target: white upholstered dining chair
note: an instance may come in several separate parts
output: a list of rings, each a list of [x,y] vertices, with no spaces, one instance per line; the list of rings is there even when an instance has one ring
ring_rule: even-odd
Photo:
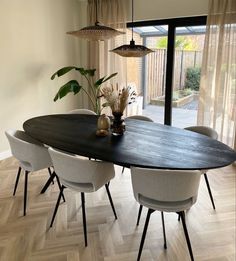
[[[84,236],[85,246],[87,246],[87,227],[86,223],[85,202],[85,193],[90,193],[96,191],[105,185],[108,196],[115,218],[117,219],[116,211],[115,210],[109,188],[107,184],[115,175],[114,164],[102,161],[92,161],[85,158],[82,159],[70,154],[51,148],[49,148],[49,152],[51,156],[54,167],[56,173],[59,177],[62,185],[51,221],[50,227],[52,227],[59,205],[62,194],[65,188],[69,188],[76,191],[81,192],[81,196],[82,212],[83,222]]]
[[[131,173],[133,190],[135,199],[139,204],[148,208],[148,210],[141,241],[137,260],[140,260],[141,255],[151,214],[157,210],[162,212],[176,212],[180,215],[191,260],[194,260],[193,254],[185,220],[185,210],[189,209],[196,202],[197,198],[201,172],[199,171],[165,170],[149,169],[143,168],[131,167]],[[164,247],[166,248],[166,240],[164,223],[162,221],[164,238]]]
[[[184,129],[187,130],[198,133],[204,135],[213,139],[218,139],[218,135],[216,131],[213,129],[209,127],[203,126],[191,126]],[[214,209],[215,209],[215,205],[210,185],[207,174],[207,170],[205,170],[202,172],[204,175],[204,176],[208,191],[211,201],[213,208]]]
[[[187,127],[184,129],[190,131],[194,132],[207,136],[213,139],[217,139],[218,137],[218,136],[217,132],[213,129],[209,127],[203,126],[189,126],[191,127]],[[208,191],[213,208],[214,209],[215,209],[215,205],[213,197],[211,190],[210,184],[207,175],[206,170],[202,171],[202,173],[204,176]],[[136,226],[137,225],[138,227],[140,219],[142,211],[142,205],[140,205],[138,215]],[[179,218],[180,220],[180,215]]]
[[[131,115],[133,116],[128,116],[127,119],[133,119],[145,121],[152,122],[154,121],[150,118],[146,116],[140,115]]]
[[[24,131],[16,130],[7,130],[5,133],[8,139],[10,146],[12,154],[19,162],[19,167],[16,179],[15,184],[13,195],[15,195],[17,188],[22,168],[25,172],[24,196],[24,204],[23,211],[24,217],[26,214],[27,197],[28,175],[30,172],[37,171],[48,167],[49,174],[51,175],[50,167],[52,167],[52,163],[51,158],[46,147],[41,143],[28,135]]]
[[[93,115],[97,115],[94,111],[87,109],[74,109],[76,110],[69,111],[68,114],[80,114]]]
[[[131,119],[139,120],[143,121],[152,122],[154,121],[150,118],[146,116],[140,115],[133,115],[126,118]],[[143,206],[141,205],[140,204],[139,209],[138,216],[136,225],[138,226],[139,224],[140,219],[142,211]],[[122,170],[122,174],[124,173],[125,167],[123,167]],[[163,219],[163,214],[162,216],[162,221]]]

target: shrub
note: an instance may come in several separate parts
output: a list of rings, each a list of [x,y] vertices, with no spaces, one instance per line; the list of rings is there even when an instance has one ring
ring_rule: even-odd
[[[187,89],[180,90],[181,96],[184,97],[188,96],[192,94],[192,90],[189,88]]]
[[[172,100],[175,101],[179,99],[179,92],[178,91],[174,91],[173,93]]]
[[[201,68],[197,67],[189,67],[191,68],[187,68],[186,73],[185,84],[185,88],[189,88],[189,89],[198,91],[199,90],[200,82]]]

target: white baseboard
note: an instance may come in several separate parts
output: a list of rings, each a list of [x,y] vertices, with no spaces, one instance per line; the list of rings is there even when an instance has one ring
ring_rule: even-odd
[[[7,151],[1,152],[0,153],[0,160],[1,160],[11,157],[12,155],[10,150]]]

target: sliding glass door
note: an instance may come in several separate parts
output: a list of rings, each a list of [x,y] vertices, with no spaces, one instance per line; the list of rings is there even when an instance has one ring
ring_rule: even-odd
[[[128,82],[136,82],[138,92],[143,98],[143,114],[150,117],[157,122],[180,127],[185,127],[184,119],[191,118],[185,125],[196,124],[196,110],[188,111],[194,107],[194,102],[188,106],[183,107],[183,112],[176,104],[182,104],[176,101],[177,97],[182,98],[180,96],[190,92],[190,88],[198,88],[195,86],[190,87],[191,81],[185,79],[194,76],[198,81],[202,51],[204,40],[206,17],[194,17],[192,18],[187,18],[169,19],[153,21],[139,22],[134,23],[134,29],[137,43],[140,43],[155,51],[154,52],[142,58],[130,58],[127,60]],[[193,96],[198,92],[192,91]]]

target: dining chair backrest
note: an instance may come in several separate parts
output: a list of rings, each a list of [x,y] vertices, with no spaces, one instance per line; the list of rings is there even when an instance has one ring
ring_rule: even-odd
[[[209,137],[213,139],[218,139],[218,135],[216,131],[213,129],[209,127],[203,126],[189,126],[191,127],[186,127],[185,130],[187,130],[201,134]]]
[[[52,166],[52,162],[47,148],[41,143],[28,135],[23,131],[17,130],[7,130],[5,133],[8,139],[10,145],[11,151],[13,156],[19,160],[20,164],[20,166],[24,169],[28,171],[35,171],[46,168]]]
[[[150,118],[146,116],[140,115],[133,115],[126,118],[131,119],[133,119],[145,121],[153,122],[154,121]]]
[[[80,114],[93,115],[97,115],[94,111],[86,109],[77,109],[73,110],[67,113],[72,114]]]
[[[92,188],[91,192],[97,190],[107,182],[114,177],[115,173],[113,164],[107,162],[90,160],[86,158],[81,158],[71,154],[51,148],[49,148],[49,152],[52,159],[53,164],[56,174],[60,177],[61,183],[67,185],[69,181],[69,183],[74,183],[83,186],[83,184],[91,184]],[[85,191],[88,192],[90,191]]]
[[[131,167],[131,172],[134,195],[137,201],[142,205],[154,203],[153,208],[158,210],[158,204],[155,204],[154,201],[159,202],[162,211],[182,211],[179,207],[183,206],[184,208],[189,207],[189,208],[196,202],[197,198],[199,184],[200,180],[201,172],[196,170],[196,171],[171,170],[151,169],[143,168]],[[174,204],[170,204],[171,201]],[[150,205],[146,206],[150,208]]]

